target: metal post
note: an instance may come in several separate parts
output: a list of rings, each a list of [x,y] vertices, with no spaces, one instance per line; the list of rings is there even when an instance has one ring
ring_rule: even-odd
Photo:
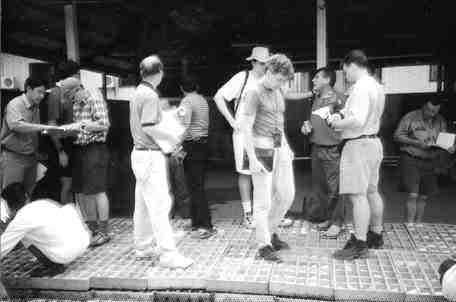
[[[65,20],[65,33],[66,37],[67,57],[68,59],[73,60],[79,63],[80,62],[79,47],[78,31],[77,22],[77,17],[76,4],[74,0],[72,4],[68,4],[64,6]]]
[[[317,9],[316,13],[317,17],[317,62],[317,68],[324,67],[327,65],[327,37],[326,14],[326,4],[325,0],[317,0]]]

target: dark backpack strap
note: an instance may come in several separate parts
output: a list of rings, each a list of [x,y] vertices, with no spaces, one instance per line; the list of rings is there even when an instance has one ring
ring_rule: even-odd
[[[247,70],[245,70],[245,76],[243,84],[240,91],[239,95],[237,99],[237,103],[236,104],[235,102],[234,113],[236,113],[240,102],[241,97],[247,82],[249,74],[249,71]],[[234,101],[236,102],[236,100]]]

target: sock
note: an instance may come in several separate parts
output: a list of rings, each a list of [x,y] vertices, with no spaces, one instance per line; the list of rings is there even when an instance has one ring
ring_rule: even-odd
[[[98,228],[98,226],[97,221],[86,221],[86,223],[88,227],[92,234],[93,235],[97,232]]]
[[[104,221],[99,221],[98,226],[99,224],[99,229],[100,233],[105,234],[103,235],[108,235],[108,221],[106,220]]]
[[[379,226],[370,226],[370,230],[375,233],[377,234],[381,234],[383,230],[383,226],[381,225]]]
[[[248,201],[242,202],[242,207],[244,211],[245,214],[250,213],[252,212],[251,203],[251,202],[249,199]]]

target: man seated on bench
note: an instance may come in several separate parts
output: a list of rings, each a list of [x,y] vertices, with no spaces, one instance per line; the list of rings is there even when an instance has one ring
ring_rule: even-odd
[[[5,231],[0,235],[0,259],[4,257],[20,242],[33,254],[44,267],[39,267],[31,272],[31,277],[51,277],[64,272],[64,265],[71,262],[84,253],[90,243],[90,236],[77,210],[73,204],[68,204],[63,206],[48,198],[48,194],[44,191],[35,196],[40,197],[29,203],[23,184],[15,182],[9,185],[2,191],[1,196],[6,203],[9,213]]]

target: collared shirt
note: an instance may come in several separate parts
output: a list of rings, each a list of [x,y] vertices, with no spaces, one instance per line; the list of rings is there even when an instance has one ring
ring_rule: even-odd
[[[22,130],[27,130],[28,126],[24,125],[24,123],[40,124],[40,114],[38,105],[32,104],[27,98],[25,94],[22,94],[9,102],[6,108],[5,116],[0,134],[0,141],[2,146],[6,149],[16,153],[27,155],[32,155],[36,153],[38,148],[38,132],[28,132],[26,133],[20,131]]]
[[[62,206],[54,201],[47,199],[41,199],[27,204],[19,210],[0,238],[0,258],[5,257],[21,240],[25,246],[33,245],[52,261],[58,263],[69,263],[84,252],[88,246],[90,239],[90,235],[83,222],[74,205],[70,204]]]
[[[354,84],[345,106],[341,111],[345,117],[351,117],[355,119],[356,124],[353,128],[345,129],[341,132],[343,139],[355,138],[364,135],[370,135],[377,134],[380,127],[381,117],[384,109],[385,101],[385,96],[383,87],[370,75],[364,75]]]
[[[456,299],[456,265],[453,265],[452,267],[445,272],[442,282],[442,293],[444,297],[450,301],[455,301]]]
[[[87,89],[81,89],[72,97],[73,107],[73,118],[74,122],[97,122],[101,125],[110,126],[106,101],[101,98],[95,98]],[[78,134],[74,144],[82,146],[97,142],[105,142],[108,131],[103,131],[92,132],[86,131],[80,131]]]
[[[395,138],[405,137],[422,141],[426,143],[435,143],[440,132],[447,132],[447,124],[444,118],[439,114],[438,114],[428,121],[424,119],[422,108],[408,113],[401,120],[394,134]],[[414,156],[425,158],[435,158],[438,154],[435,149],[424,149],[408,144],[401,144],[400,150]]]
[[[160,105],[160,100],[158,94],[150,84],[140,83],[136,89],[133,98],[130,102],[130,128],[135,148],[157,149],[158,151],[160,148],[153,138],[147,135],[143,128],[149,126],[154,125],[160,122],[162,113]]]
[[[316,114],[311,114],[310,123],[311,121],[312,129],[310,140],[311,142],[318,145],[330,146],[339,144],[341,141],[340,133],[332,129],[328,124],[325,119]],[[341,94],[337,92],[333,89],[329,89],[331,90],[324,92],[321,96],[316,96],[312,105],[312,112],[325,107],[330,107],[330,112],[333,113],[338,111],[344,107],[345,103],[345,97]]]
[[[251,115],[255,114],[255,120],[253,126],[253,135],[258,136],[273,137],[273,135],[279,131],[284,135],[284,120],[285,104],[281,89],[272,90],[267,88],[261,83],[254,88],[248,91],[245,97],[245,115]]]
[[[209,120],[209,107],[206,99],[202,96],[196,93],[188,93],[182,100],[180,105],[184,110],[183,115],[184,113],[184,124],[187,129],[185,140],[194,140],[199,138],[208,136]]]

